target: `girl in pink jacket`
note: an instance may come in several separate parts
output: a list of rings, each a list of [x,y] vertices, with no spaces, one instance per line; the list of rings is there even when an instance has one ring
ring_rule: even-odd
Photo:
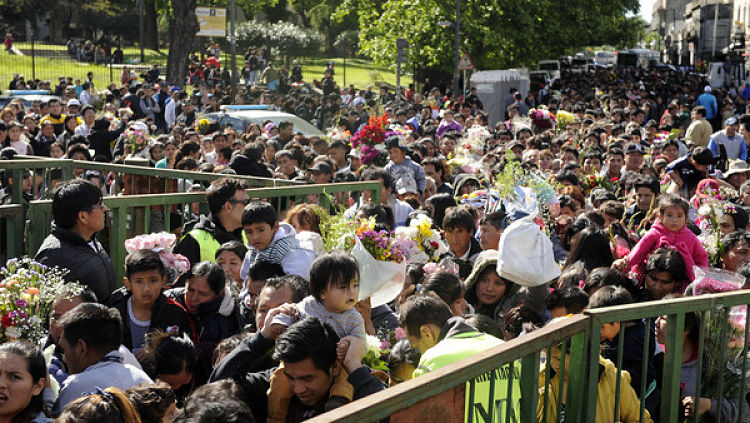
[[[635,270],[640,282],[643,277],[646,262],[651,253],[658,248],[667,246],[676,249],[682,257],[686,268],[687,282],[694,281],[693,265],[704,267],[708,266],[708,255],[697,237],[686,225],[689,205],[683,198],[672,194],[665,194],[660,197],[659,206],[659,217],[645,235],[636,245],[628,256],[627,272]],[[685,287],[678,287],[679,292],[683,291]]]

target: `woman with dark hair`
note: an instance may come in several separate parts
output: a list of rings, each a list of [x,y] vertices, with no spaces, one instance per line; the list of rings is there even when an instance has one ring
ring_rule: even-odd
[[[70,142],[71,138],[75,135],[75,130],[78,124],[76,116],[70,115],[65,118],[63,125],[64,130],[61,134],[57,136],[57,141],[61,143],[63,146],[67,146]]]
[[[544,284],[534,287],[523,286],[497,274],[498,250],[486,250],[479,254],[475,262],[471,273],[464,282],[465,290],[465,298],[468,303],[473,306],[477,314],[485,315],[495,320],[501,328],[505,328],[505,317],[507,312],[522,303],[526,304],[535,312],[541,315],[544,311],[544,304],[549,291],[548,284]]]
[[[185,400],[196,387],[206,383],[209,375],[204,367],[198,365],[199,352],[191,340],[185,335],[181,336],[160,331],[155,331],[147,334],[146,345],[146,351],[153,360],[153,367],[152,372],[153,376],[170,385],[176,397],[178,409],[183,406]]]
[[[641,289],[641,295],[637,297],[637,301],[643,301],[662,300],[666,295],[684,292],[687,287],[689,282],[685,273],[685,267],[682,257],[677,250],[669,247],[663,247],[654,251],[649,258],[646,265],[644,283]]]
[[[227,275],[221,266],[212,262],[204,261],[195,264],[185,276],[185,287],[171,289],[165,292],[167,296],[173,299],[186,308],[196,333],[195,342],[202,351],[204,344],[209,357],[216,343],[238,332],[241,327],[237,304],[227,288]]]
[[[613,258],[610,246],[610,241],[609,237],[603,230],[596,226],[588,226],[572,237],[570,252],[565,262],[564,269],[579,261],[583,262],[585,269],[590,271],[598,267],[610,267],[613,261]]]
[[[452,273],[444,272],[436,272],[429,275],[422,283],[422,288],[419,294],[427,294],[431,293],[442,299],[450,308],[454,316],[458,316],[463,317],[467,311],[467,304],[464,298],[464,289],[458,276]]]
[[[425,202],[425,204],[430,210],[434,227],[441,228],[444,216],[447,209],[456,206],[456,200],[449,194],[437,194],[428,198]]]
[[[141,420],[135,408],[123,391],[114,387],[110,387],[103,390],[99,387],[97,392],[79,398],[68,404],[63,412],[55,421],[58,423],[141,423]]]
[[[44,357],[41,351],[30,343],[15,341],[0,345],[0,389],[0,406],[0,421],[16,423],[27,423],[52,420],[45,418],[43,392],[46,386],[46,366]]]

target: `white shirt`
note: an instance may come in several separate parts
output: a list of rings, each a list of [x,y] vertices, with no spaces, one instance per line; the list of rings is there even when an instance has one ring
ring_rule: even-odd
[[[91,131],[91,127],[89,126],[85,123],[85,122],[80,125],[77,126],[74,132],[76,136],[77,135],[85,136],[89,135]]]
[[[86,105],[90,103],[90,94],[85,90],[83,91],[82,91],[79,97],[79,99],[81,103],[82,106]]]
[[[141,383],[154,383],[147,374],[141,370],[129,364],[124,364],[124,356],[118,351],[112,350],[102,360],[86,368],[83,372],[71,375],[63,382],[55,408],[58,414],[64,409],[67,404],[88,393],[95,391],[97,387],[103,389],[110,387],[116,387],[124,390]]]
[[[168,102],[165,106],[165,121],[170,129],[174,124],[176,120],[176,102],[173,100]]]

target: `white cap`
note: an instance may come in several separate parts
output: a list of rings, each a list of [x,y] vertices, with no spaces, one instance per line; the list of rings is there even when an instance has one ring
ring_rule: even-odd
[[[81,105],[80,101],[76,99],[71,99],[67,102],[67,106],[69,107],[72,106],[76,106],[80,107]]]

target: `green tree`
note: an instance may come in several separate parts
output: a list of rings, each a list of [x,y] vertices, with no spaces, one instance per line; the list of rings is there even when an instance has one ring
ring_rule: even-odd
[[[510,68],[523,65],[530,66],[540,60],[572,52],[587,45],[607,43],[616,45],[639,36],[632,20],[625,17],[630,13],[637,13],[639,5],[636,0],[568,0],[563,4],[550,0],[461,0],[461,50],[470,54],[480,69]],[[412,47],[409,57],[410,61],[451,72],[453,68],[454,28],[440,28],[438,21],[455,21],[455,2],[442,0],[344,0],[334,17],[346,16],[351,10],[357,10],[359,22],[361,50],[380,64],[391,64],[395,62],[397,38],[407,36]]]

